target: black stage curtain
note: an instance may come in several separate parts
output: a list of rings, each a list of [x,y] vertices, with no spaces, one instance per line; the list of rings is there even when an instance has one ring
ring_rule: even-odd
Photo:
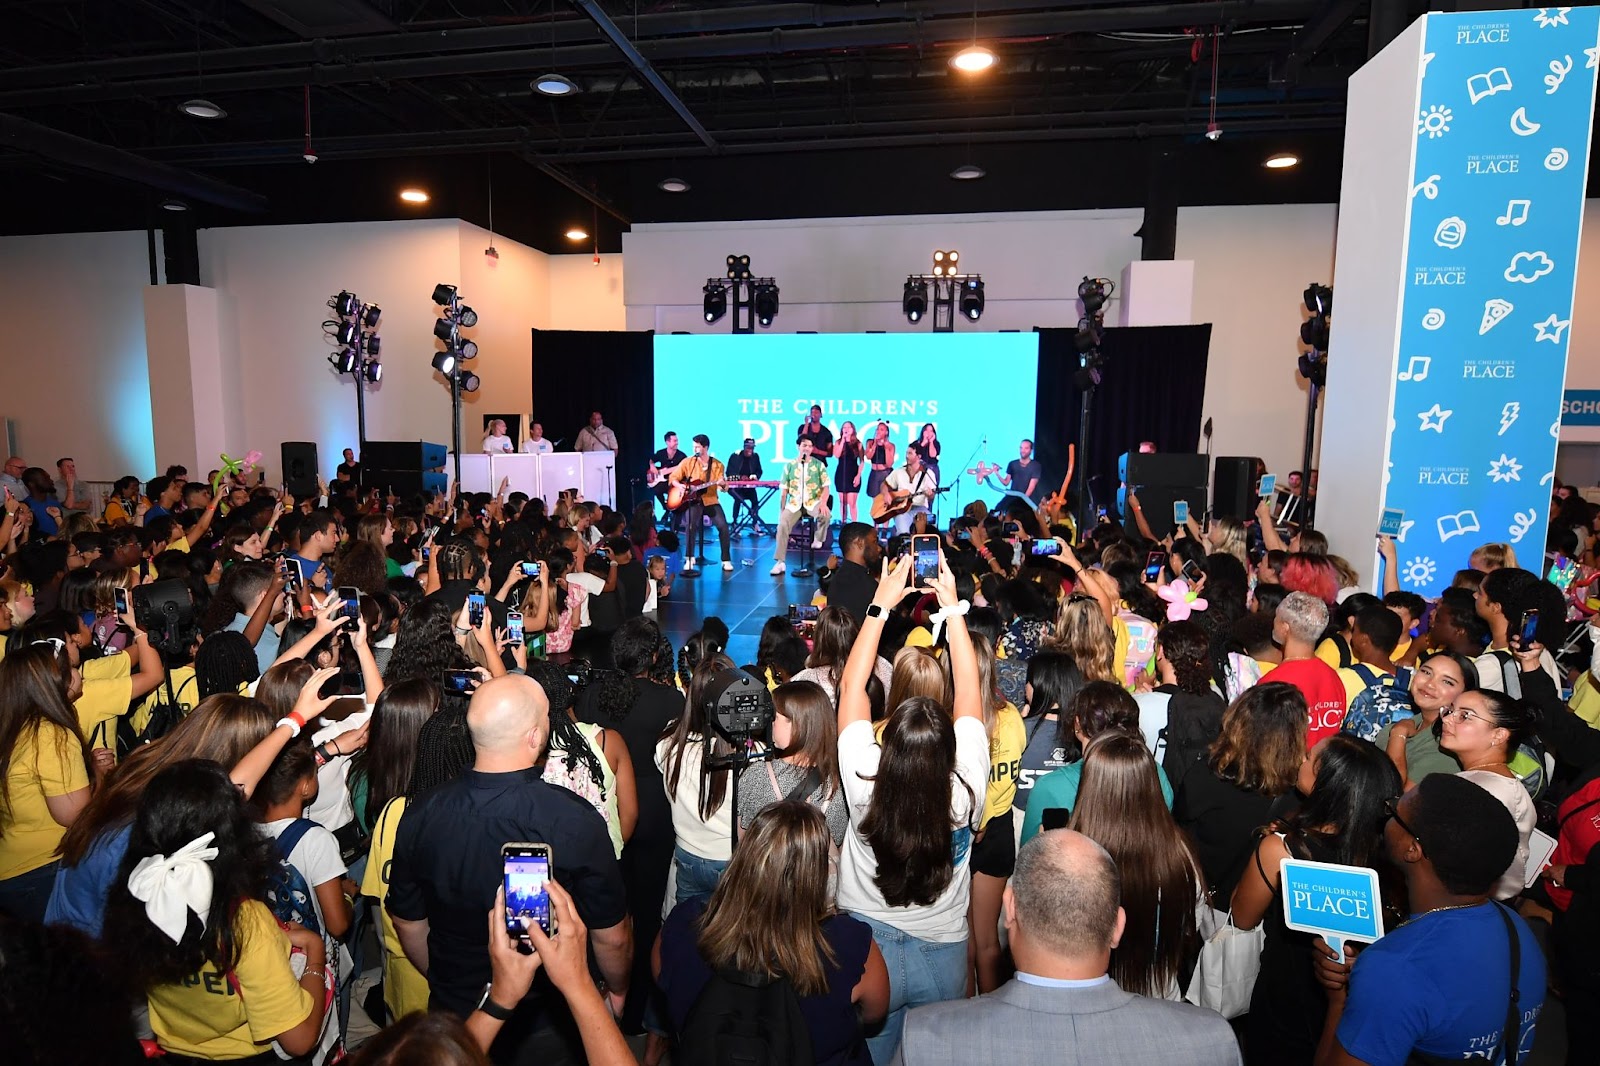
[[[1154,441],[1160,452],[1197,453],[1199,444],[1211,325],[1106,328],[1101,349],[1106,361],[1091,412],[1087,458],[1080,453],[1072,487],[1074,498],[1096,474],[1106,493],[1115,493],[1117,458],[1145,440]],[[1036,416],[1038,453],[1045,470],[1046,484],[1056,488],[1067,463],[1067,445],[1078,443],[1082,394],[1073,380],[1081,365],[1073,343],[1075,328],[1039,328],[1039,369]],[[1101,504],[1114,506],[1114,500],[1101,499]]]
[[[653,439],[653,332],[566,331],[532,330],[533,415],[543,426],[546,438],[562,441],[561,450],[571,450],[578,433],[594,410],[599,410],[617,438],[619,449],[614,481],[618,508],[631,509],[635,496],[633,480],[641,477],[646,463],[657,446]],[[639,500],[650,498],[640,487]]]

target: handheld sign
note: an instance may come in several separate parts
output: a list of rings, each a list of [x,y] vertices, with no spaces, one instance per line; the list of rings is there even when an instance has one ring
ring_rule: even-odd
[[[1189,506],[1187,501],[1179,500],[1174,502],[1173,506],[1174,510],[1174,523],[1178,525],[1183,525],[1187,523],[1189,519]]]
[[[1273,496],[1276,485],[1276,477],[1272,474],[1266,474],[1261,477],[1258,487],[1257,498],[1269,498]]]
[[[1379,536],[1399,537],[1404,526],[1405,513],[1402,509],[1390,508],[1384,508],[1381,515],[1378,531]]]
[[[1383,936],[1381,900],[1377,873],[1371,869],[1288,858],[1281,863],[1281,878],[1285,925],[1290,929],[1321,935],[1331,950],[1342,957],[1345,940],[1372,943]]]

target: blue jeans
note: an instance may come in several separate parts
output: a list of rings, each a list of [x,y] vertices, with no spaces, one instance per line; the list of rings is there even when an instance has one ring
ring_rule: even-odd
[[[906,1011],[916,1006],[962,998],[966,992],[967,939],[947,943],[924,940],[861,914],[852,914],[872,928],[873,938],[885,959],[890,981],[889,1011],[880,1033],[866,1040],[875,1063],[887,1063],[892,1060],[900,1042]]]
[[[695,898],[708,900],[729,863],[725,860],[708,859],[688,852],[681,847],[675,847],[673,855],[676,871],[675,904]]]
[[[60,861],[53,861],[45,865],[0,882],[0,912],[8,912],[16,918],[32,922],[43,922],[49,899],[53,889]]]

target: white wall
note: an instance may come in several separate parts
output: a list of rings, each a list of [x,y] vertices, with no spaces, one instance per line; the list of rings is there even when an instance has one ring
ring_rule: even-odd
[[[564,330],[620,331],[627,328],[623,297],[624,275],[622,254],[602,255],[597,266],[591,254],[562,254],[547,257],[551,294],[549,328]]]

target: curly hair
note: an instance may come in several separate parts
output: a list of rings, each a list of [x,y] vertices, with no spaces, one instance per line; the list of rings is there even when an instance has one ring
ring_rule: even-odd
[[[1295,786],[1301,762],[1305,758],[1308,715],[1306,700],[1297,687],[1281,682],[1263,682],[1245,691],[1225,710],[1220,734],[1209,749],[1209,764],[1214,774],[1241,789],[1272,797],[1283,795]]]
[[[1060,605],[1053,633],[1041,646],[1042,650],[1060,651],[1071,655],[1086,680],[1120,681],[1118,664],[1114,662],[1116,642],[1115,634],[1098,601],[1086,594],[1076,593],[1065,598]]]
[[[371,597],[387,593],[387,576],[386,557],[382,549],[363,539],[352,539],[337,556],[334,563],[333,580],[336,587],[353,586]]]
[[[1180,691],[1197,695],[1210,691],[1211,679],[1211,636],[1197,622],[1187,620],[1168,624],[1159,631],[1157,641],[1162,653],[1174,672],[1176,685]]]
[[[257,681],[260,675],[258,658],[255,649],[241,632],[221,630],[210,634],[197,649],[194,660],[194,670],[200,700],[221,693],[237,693],[241,685]]]
[[[473,662],[455,641],[453,612],[447,604],[435,599],[426,598],[413,606],[401,619],[394,648],[384,674],[384,683],[389,684],[420,677],[442,685],[447,670],[472,668]]]

